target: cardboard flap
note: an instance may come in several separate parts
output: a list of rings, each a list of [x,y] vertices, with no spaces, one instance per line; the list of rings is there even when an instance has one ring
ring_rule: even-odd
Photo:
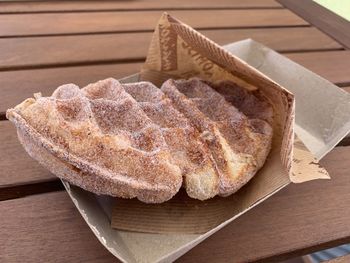
[[[311,153],[306,147],[302,141],[296,136],[294,143],[293,156],[292,174],[290,178],[293,183],[300,183],[312,180],[319,179],[330,179],[329,175],[325,168],[320,165],[318,161]]]
[[[287,89],[295,95],[296,101],[295,126],[295,132],[315,158],[319,160],[338,144],[348,133],[350,129],[350,94],[346,92],[322,77],[285,57],[279,54],[273,50],[251,39],[248,39],[224,46],[225,49],[239,57],[246,62]]]

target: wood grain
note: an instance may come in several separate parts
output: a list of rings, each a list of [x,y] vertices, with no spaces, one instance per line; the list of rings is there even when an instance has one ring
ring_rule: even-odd
[[[223,230],[208,239],[185,255],[179,262],[205,261],[210,262],[247,262],[264,259],[268,262],[282,260],[293,256],[306,254],[311,252],[345,243],[350,242],[350,230],[348,222],[350,217],[350,193],[349,189],[350,185],[349,169],[350,165],[350,147],[337,147],[323,159],[322,163],[332,176],[332,180],[318,180],[301,184],[291,185],[239,218]]]
[[[350,21],[347,20],[311,0],[279,0],[280,3],[297,14],[301,17],[332,37],[349,49],[350,49]]]
[[[2,226],[1,232],[0,257],[0,262],[88,262],[93,263],[118,262],[99,242],[84,221],[66,193],[62,192],[45,194],[7,201],[0,202],[0,208],[2,215],[0,218],[0,222]]]
[[[8,121],[0,121],[0,168],[0,201],[4,200],[17,198],[29,195],[62,190],[64,189],[60,181],[53,175],[28,155],[23,148],[17,138],[17,134],[13,124]]]
[[[239,0],[223,0],[219,1],[205,0],[186,1],[180,0],[170,0],[172,1],[156,0],[118,1],[38,1],[34,2],[29,0],[30,1],[14,2],[0,2],[0,13],[10,13],[21,12],[25,13],[32,12],[62,12],[83,11],[128,10],[150,10],[165,9],[169,10],[174,9],[203,9],[226,8],[224,9],[233,8],[281,8],[281,5],[274,0],[247,0],[243,1]]]
[[[341,86],[346,86],[350,85],[350,51],[330,51],[328,52],[320,52],[304,53],[300,53],[286,54],[287,57],[320,75],[325,78],[334,83]]]
[[[8,121],[0,121],[0,142],[1,140],[0,147],[0,193],[2,190],[2,188],[11,187],[17,185],[21,185],[31,183],[45,182],[48,181],[56,179],[52,174],[42,167],[27,154],[20,143],[17,138],[16,130],[13,125],[13,124]]]
[[[123,11],[121,12],[104,12],[82,13],[36,14],[12,14],[0,16],[0,36],[17,36],[40,35],[71,34],[100,32],[151,31],[152,32],[163,11],[146,11],[142,12],[134,11]],[[170,14],[195,28],[209,29],[210,28],[226,28],[249,27],[304,26],[309,24],[288,10],[282,9],[270,9],[262,10],[258,10],[195,10],[171,11]]]
[[[350,200],[350,178],[348,174],[350,162],[350,147],[338,147],[326,156],[322,162],[332,175],[332,180],[321,180],[295,185],[291,185],[281,191],[241,217],[196,247],[187,254],[178,260],[178,262],[245,262],[257,260],[261,262],[270,262],[284,259],[318,250],[345,242],[350,242],[350,230],[348,226],[350,211],[348,204]],[[64,192],[59,192],[0,202],[0,220],[2,241],[0,258],[1,262],[16,262],[20,261],[31,262],[43,261],[76,262],[117,262],[98,242],[85,224],[72,203]]]
[[[0,112],[5,112],[7,108],[13,107],[26,98],[32,97],[34,92],[42,92],[43,96],[49,96],[60,85],[67,83],[74,83],[82,87],[87,84],[110,77],[120,78],[139,72],[142,63],[128,63],[126,64],[112,64],[88,66],[70,67],[56,68],[32,70],[0,72]]]
[[[0,39],[0,70],[4,70],[34,67],[42,67],[54,65],[69,65],[74,64],[103,62],[114,61],[112,62],[122,61],[139,60],[145,58],[151,38],[152,33],[122,33],[119,34],[85,35],[58,37],[40,37],[18,38]],[[286,52],[342,49],[340,45],[316,29],[314,28],[296,27],[298,28],[273,28],[251,29],[238,29],[202,30],[202,33],[221,45],[248,38],[251,38],[281,52]]]
[[[86,66],[28,70],[20,70],[16,71],[0,72],[0,113],[5,111],[6,109],[15,105],[26,98],[30,97],[36,92],[41,91],[44,96],[50,95],[57,86],[66,83],[75,83],[82,86],[95,81],[109,77],[120,78],[138,72],[142,63],[128,63],[126,64],[113,64]],[[291,59],[331,81],[342,86],[350,85],[350,51],[331,51],[327,52],[320,52],[300,53],[286,54]]]

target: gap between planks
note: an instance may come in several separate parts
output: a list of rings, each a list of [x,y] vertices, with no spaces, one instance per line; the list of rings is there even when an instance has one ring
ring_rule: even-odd
[[[0,111],[3,117],[5,110],[17,104],[24,99],[32,96],[36,92],[42,92],[43,96],[49,96],[55,88],[64,83],[74,83],[81,87],[93,82],[110,77],[121,78],[135,73],[140,71],[142,63],[127,63],[125,64],[109,64],[74,67],[52,68],[29,70],[24,70],[0,72]],[[286,54],[287,57],[300,64],[319,75],[340,86],[350,86],[350,51],[330,51],[326,52],[296,53],[290,54]]]
[[[0,15],[0,22],[1,26],[0,35],[3,37],[38,35],[57,35],[78,34],[104,32],[131,32],[135,31],[140,32],[149,31],[153,31],[162,13],[161,11],[148,11],[142,12],[127,11],[123,12],[107,12],[85,13],[38,14]],[[226,28],[242,28],[288,26],[310,26],[308,23],[288,10],[284,9],[279,9],[259,10],[204,10],[192,11],[188,10],[178,11],[171,11],[170,14],[197,29],[206,29],[215,28],[219,29]],[[84,27],[80,26],[84,23]]]
[[[121,33],[119,34],[110,34],[56,37],[44,37],[12,38],[0,39],[0,70],[4,71],[34,68],[56,67],[99,64],[100,63],[135,62],[144,61],[152,35],[152,33]],[[271,48],[283,53],[298,52],[313,52],[322,51],[341,50],[343,47],[315,28],[309,27],[305,28],[294,27],[290,28],[251,29],[201,30],[201,33],[217,43],[221,45],[249,38],[251,38]]]
[[[348,204],[350,196],[348,189],[350,182],[347,174],[348,168],[350,147],[340,147],[329,153],[321,162],[333,175],[333,180],[317,180],[301,184],[292,184],[259,205],[204,241],[180,258],[180,262],[250,262],[254,261],[265,262],[277,262],[300,254],[304,254],[350,241],[350,232],[347,224],[350,211]],[[57,260],[61,261],[107,262],[115,262],[115,258],[101,246],[81,217],[66,193],[60,192],[32,196],[25,198],[0,202],[2,233],[3,243],[1,255],[4,262],[23,260],[27,262],[37,262],[38,257],[44,261]]]
[[[284,8],[274,0],[250,0],[246,1],[236,0],[225,0],[215,1],[209,0],[193,1],[173,0],[169,1],[157,0],[152,0],[142,1],[138,0],[136,1],[58,1],[18,1],[4,2],[0,3],[0,12],[7,13],[29,13],[52,12],[84,12],[107,11],[126,11],[137,10],[141,11],[152,10],[173,10],[177,9],[181,10],[212,9],[259,9],[263,8],[265,9]]]
[[[144,63],[146,57],[136,57],[132,58],[124,58],[108,59],[108,58],[101,60],[83,61],[61,62],[43,63],[27,65],[13,65],[9,66],[0,64],[0,72],[20,71],[24,70],[47,69],[53,68],[76,67],[86,66],[109,65],[114,65],[119,64],[119,65],[135,63]],[[320,49],[310,50],[304,49],[305,50],[282,51],[278,53],[289,55],[287,54],[295,54],[314,53],[334,51],[344,51],[344,48],[327,48],[325,49]],[[339,86],[346,86],[350,84],[350,81],[339,83]]]
[[[46,193],[60,191],[64,191],[64,187],[59,179],[52,179],[52,180],[48,180],[45,182],[29,183],[21,185],[16,185],[8,187],[0,187],[0,201],[1,201],[20,198],[32,195]]]
[[[118,34],[149,33],[153,33],[155,29],[148,29],[142,30],[119,30],[115,31],[111,30],[107,31],[82,32],[62,33],[35,34],[21,35],[2,35],[0,30],[0,39],[20,39],[24,38],[57,37],[82,36],[101,35],[114,34]],[[262,26],[259,25],[255,26],[237,26],[215,27],[193,27],[196,31],[207,30],[240,30],[261,29],[259,30],[268,29],[277,29],[300,28],[311,28],[311,25],[272,25]]]
[[[101,9],[91,10],[87,9],[75,10],[61,10],[39,11],[13,11],[5,12],[0,10],[0,15],[23,14],[50,14],[73,13],[86,13],[109,12],[122,12],[135,11],[139,12],[150,11],[165,11],[164,8],[154,8],[150,9]],[[196,7],[190,8],[173,7],[171,8],[167,8],[166,11],[178,11],[189,10],[193,11],[212,10],[268,10],[285,9],[282,7]]]

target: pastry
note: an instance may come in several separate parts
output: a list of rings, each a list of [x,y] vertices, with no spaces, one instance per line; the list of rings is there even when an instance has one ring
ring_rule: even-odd
[[[136,198],[147,203],[161,203],[173,197],[183,185],[190,197],[205,200],[217,195],[227,196],[237,191],[252,178],[263,165],[271,148],[273,111],[267,99],[259,91],[249,92],[229,82],[224,81],[213,84],[195,78],[188,80],[167,80],[160,89],[148,82],[122,84],[113,79],[107,79],[87,86],[81,89],[75,85],[69,84],[58,87],[50,97],[43,97],[38,94],[7,111],[7,118],[16,125],[19,139],[28,153],[54,174],[67,181],[91,192],[126,198]]]
[[[146,114],[154,123],[160,127],[166,142],[170,150],[175,164],[179,166],[182,171],[184,179],[184,186],[189,196],[196,199],[205,200],[213,197],[218,194],[218,183],[219,183],[217,171],[210,152],[206,144],[201,141],[199,132],[181,112],[177,111],[170,99],[166,97],[164,93],[150,82],[138,82],[138,83],[123,84],[124,89],[135,99]]]
[[[164,202],[169,199],[178,191],[182,184],[182,177],[181,172],[177,165],[171,163],[171,154],[159,127],[152,122],[142,110],[137,103],[122,87],[119,82],[113,79],[107,79],[80,89],[76,86],[71,84],[61,86],[49,97],[29,98],[14,108],[7,111],[7,118],[17,126],[18,136],[24,147],[30,155],[57,176],[85,189],[98,194],[106,194],[126,198],[136,197],[143,202],[152,203]]]
[[[162,86],[162,90],[172,101],[178,110],[184,114],[201,133],[201,137],[207,142],[218,169],[219,175],[219,195],[226,196],[235,192],[248,182],[262,166],[265,161],[271,146],[272,132],[271,126],[266,122],[252,124],[250,120],[241,112],[221,95],[206,83],[196,78],[189,80],[168,80]]]

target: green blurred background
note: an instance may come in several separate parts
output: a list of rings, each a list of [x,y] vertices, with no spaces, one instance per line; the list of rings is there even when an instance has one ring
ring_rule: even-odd
[[[344,18],[349,21],[350,21],[350,0],[313,0],[317,3],[323,6],[333,12]]]

